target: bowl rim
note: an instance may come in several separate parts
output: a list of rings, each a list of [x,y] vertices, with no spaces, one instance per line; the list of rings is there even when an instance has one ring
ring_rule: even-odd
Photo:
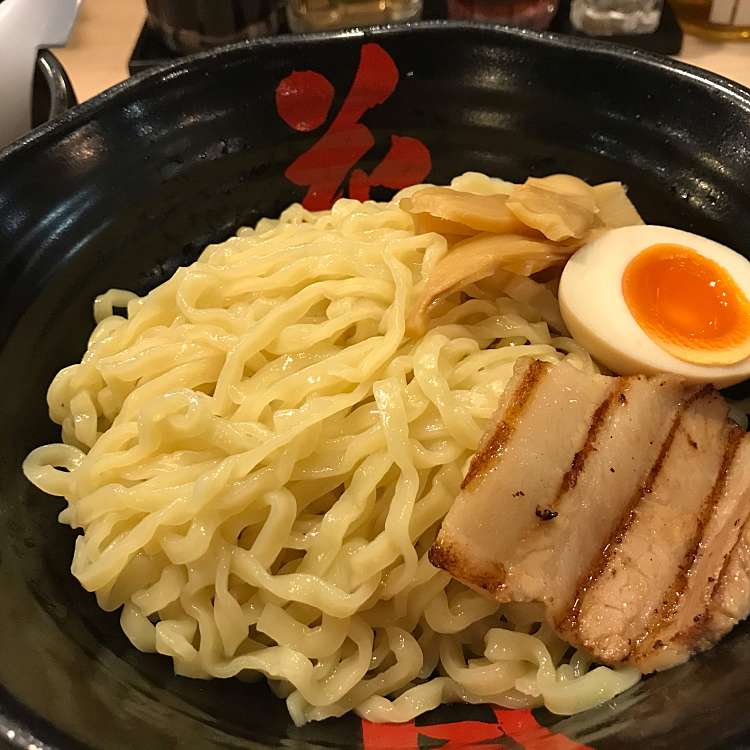
[[[483,22],[467,21],[431,20],[356,28],[345,30],[281,35],[251,39],[188,55],[134,75],[70,109],[55,120],[42,124],[11,144],[0,150],[0,162],[24,152],[37,144],[43,147],[56,137],[68,133],[86,123],[107,106],[124,99],[135,88],[144,84],[170,80],[187,74],[197,65],[223,57],[228,60],[251,50],[267,48],[273,49],[340,39],[378,39],[426,33],[439,30],[492,33],[499,37],[529,40],[544,47],[586,52],[602,60],[614,59],[634,65],[666,71],[713,89],[745,110],[750,123],[750,89],[725,77],[670,57],[595,38],[577,37],[551,32],[542,32]]]
[[[0,164],[33,148],[44,148],[59,138],[86,124],[107,107],[127,100],[133,90],[147,84],[158,85],[191,73],[194,69],[217,59],[225,58],[227,62],[241,57],[250,50],[271,49],[313,44],[329,40],[376,40],[443,30],[459,32],[479,32],[493,34],[498,38],[526,40],[546,48],[585,52],[599,60],[614,60],[671,74],[713,90],[746,113],[750,132],[750,89],[719,75],[672,58],[598,39],[513,28],[501,24],[437,20],[411,22],[337,31],[280,35],[243,41],[188,55],[134,75],[64,112],[60,116],[37,127],[13,143],[0,150]],[[31,749],[64,750],[81,747],[80,743],[22,704],[0,684],[0,747]]]

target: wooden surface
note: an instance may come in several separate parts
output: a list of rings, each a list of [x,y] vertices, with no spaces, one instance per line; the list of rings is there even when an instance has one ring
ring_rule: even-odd
[[[146,16],[145,0],[83,0],[75,26],[66,47],[54,51],[65,67],[72,82],[79,101],[83,101],[128,77],[127,65],[136,40]]]
[[[145,17],[145,0],[83,0],[76,26],[66,48],[57,51],[70,76],[79,99],[83,101],[127,77],[127,63]],[[715,72],[750,87],[750,41],[723,43],[712,43],[686,35],[679,59]]]

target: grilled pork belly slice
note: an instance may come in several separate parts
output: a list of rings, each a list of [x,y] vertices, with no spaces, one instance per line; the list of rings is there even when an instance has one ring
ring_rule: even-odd
[[[723,459],[729,429],[726,404],[720,396],[710,391],[703,393],[678,417],[663,447],[658,471],[638,488],[612,537],[605,546],[596,566],[561,629],[567,638],[571,636],[609,662],[616,662],[627,658],[636,643],[648,629],[648,625],[678,574],[695,529],[695,520],[703,502],[712,490]]]
[[[666,668],[686,660],[696,651],[708,648],[728,630],[711,624],[712,617],[720,613],[723,599],[725,604],[732,600],[736,586],[732,579],[733,571],[727,575],[727,566],[732,563],[733,553],[742,556],[742,531],[747,521],[750,502],[750,442],[739,428],[733,428],[726,442],[722,463],[713,488],[702,504],[694,523],[688,548],[675,578],[644,637],[640,639],[629,660],[645,673]],[[747,602],[737,619],[748,616]]]
[[[750,507],[750,466],[744,434],[728,422],[725,402],[712,388],[693,385],[671,376],[614,378],[583,373],[568,365],[521,361],[507,388],[495,418],[472,462],[460,494],[445,519],[429,559],[459,579],[501,601],[542,601],[549,621],[570,643],[588,648],[599,661],[611,664],[627,662],[646,672],[668,667],[711,645],[750,609],[750,530],[744,530]]]
[[[496,596],[502,602],[512,598],[506,584],[507,551],[512,550],[518,541],[540,526],[536,510],[556,494],[570,466],[572,457],[585,440],[589,422],[602,402],[610,398],[613,391],[613,378],[585,375],[571,367],[559,367],[525,358],[517,364],[514,375],[503,394],[492,429],[486,433],[471,463],[459,496],[445,519],[437,542],[430,551],[430,560],[463,581]]]
[[[692,636],[695,640],[695,651],[709,647],[727,633],[750,612],[750,521],[746,521],[739,538],[728,558],[724,569],[719,578],[706,611],[699,622],[701,626],[694,629]]]

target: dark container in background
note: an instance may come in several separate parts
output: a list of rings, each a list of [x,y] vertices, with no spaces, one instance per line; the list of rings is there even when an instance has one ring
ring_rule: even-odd
[[[176,52],[193,52],[245,39],[274,34],[278,29],[278,0],[146,0],[149,25],[159,33],[169,48]]]

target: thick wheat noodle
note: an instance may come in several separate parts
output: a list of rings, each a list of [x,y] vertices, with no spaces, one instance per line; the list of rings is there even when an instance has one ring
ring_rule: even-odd
[[[422,338],[408,338],[405,320],[422,281],[446,252],[446,240],[435,234],[414,235],[412,220],[397,204],[339,200],[330,212],[310,213],[296,205],[221,244],[209,246],[199,259],[143,298],[113,289],[95,301],[96,327],[81,363],[62,369],[48,391],[50,415],[62,428],[63,444],[40,447],[28,456],[23,471],[40,489],[68,500],[59,520],[83,531],[76,541],[72,571],[106,611],[122,607],[121,626],[137,648],[171,656],[177,673],[198,677],[265,674],[297,723],[340,715],[350,709],[373,721],[405,721],[446,701],[494,702],[507,707],[545,705],[560,713],[573,713],[609,698],[635,682],[634,672],[590,668],[583,653],[561,664],[566,647],[523,606],[499,607],[431,566],[426,554],[517,358],[528,354],[554,363],[566,357],[582,368],[594,368],[587,354],[570,339],[552,336],[546,323],[557,315],[548,292],[540,291],[546,312],[477,285],[447,301]],[[506,184],[472,173],[453,181],[462,191],[505,192]]]

